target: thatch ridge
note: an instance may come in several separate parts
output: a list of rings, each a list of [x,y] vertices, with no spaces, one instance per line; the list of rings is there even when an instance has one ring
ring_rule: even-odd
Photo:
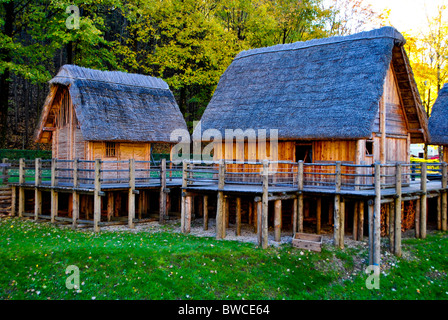
[[[431,137],[430,142],[436,145],[448,145],[448,84],[447,82],[439,92],[437,99],[432,108],[431,116],[428,121],[428,126]]]

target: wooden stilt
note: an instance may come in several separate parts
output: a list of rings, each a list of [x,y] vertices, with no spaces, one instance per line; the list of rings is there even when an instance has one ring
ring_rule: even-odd
[[[165,223],[165,218],[167,214],[166,209],[167,209],[166,204],[167,206],[167,199],[166,178],[166,159],[162,159],[161,161],[160,182],[161,183],[159,199],[159,221],[160,225]]]
[[[221,160],[219,164],[218,185],[217,205],[216,222],[216,239],[222,239],[224,238],[223,231],[224,217],[224,213],[225,207],[224,209],[225,202],[223,189],[224,189],[225,167],[225,165],[224,160]]]
[[[446,192],[448,177],[447,163],[443,161],[442,166],[442,183],[441,200],[441,227],[442,231],[446,231],[448,230],[447,221],[447,190]]]
[[[181,231],[182,233],[186,233],[185,223],[186,215],[186,191],[188,180],[187,181],[188,174],[187,169],[188,171],[188,165],[187,160],[183,160],[182,181],[182,188],[181,193],[182,191],[181,200]],[[219,206],[220,202],[219,201],[219,192],[218,195],[218,211],[219,213]],[[218,222],[218,213],[217,214],[217,224]],[[217,237],[218,239],[218,235],[217,233]]]
[[[39,217],[42,213],[42,193],[39,189],[40,184],[41,186],[42,178],[42,163],[40,158],[36,158],[38,159],[35,159],[35,199],[34,216],[34,220],[37,221]]]
[[[107,221],[110,222],[114,212],[114,193],[112,192],[108,192],[107,195]]]
[[[263,160],[263,170],[262,174],[263,186],[262,208],[261,227],[262,239],[261,246],[265,250],[268,246],[268,193],[269,165],[267,160]]]
[[[256,205],[255,215],[256,225],[256,230],[258,241],[259,246],[261,246],[262,240],[262,230],[261,232],[262,225],[261,221],[262,215],[262,201],[260,201],[255,203]]]
[[[53,158],[51,162],[51,186],[53,187],[50,192],[51,198],[51,223],[55,223],[55,218],[58,214],[58,194],[56,190],[54,188],[56,185],[56,172],[57,160]]]
[[[441,218],[441,194],[439,194],[437,198],[437,230],[441,230],[442,219]]]
[[[421,207],[420,202],[421,204],[421,200],[420,198],[416,200],[415,211],[415,236],[416,238],[420,238],[420,217]]]
[[[131,230],[135,228],[135,175],[135,159],[130,159],[129,162],[129,180],[128,201],[128,226]]]
[[[341,184],[341,162],[337,160],[336,164],[335,175],[336,173],[335,185],[334,208],[334,244],[336,247],[340,247],[340,232],[341,224],[340,211],[341,207],[340,204],[341,202],[339,192],[340,194]]]
[[[79,164],[79,160],[77,157],[73,162],[73,182],[74,190],[72,194],[72,227],[73,229],[77,228],[80,212],[79,194],[76,190],[79,186],[79,178],[78,174]]]
[[[302,160],[298,162],[298,191],[299,193],[297,201],[297,213],[298,217],[297,224],[297,228],[296,230],[300,233],[304,232],[303,231],[303,227],[304,207],[304,198],[303,194],[304,180],[304,164]]]
[[[359,207],[358,232],[358,241],[363,241],[364,237],[364,201],[360,201],[362,202],[359,202]]]
[[[373,226],[374,230],[373,249],[374,249],[373,254],[373,265],[380,266],[380,262],[381,258],[380,254],[381,234],[381,165],[377,162],[375,165],[375,194],[374,213]]]
[[[242,198],[238,197],[236,199],[236,236],[240,236],[241,234],[241,199]]]
[[[253,223],[253,201],[248,201],[248,223],[249,225]]]
[[[139,190],[138,203],[138,218],[141,219],[142,219],[144,212],[144,205],[146,193],[144,190]]]
[[[424,239],[426,238],[426,234],[427,228],[426,229],[427,219],[427,181],[426,183],[427,177],[427,164],[425,163],[421,163],[421,193],[422,191],[421,200],[420,222],[420,236],[423,240]]]
[[[275,203],[275,207],[274,226],[274,239],[276,242],[280,242],[281,240],[281,230],[282,210],[282,200],[276,200]]]
[[[390,220],[389,227],[389,242],[390,252],[393,253],[394,253],[395,249],[395,201],[394,201],[390,203],[389,204],[389,222]]]
[[[294,199],[293,200],[293,209],[292,224],[293,228],[292,237],[297,231],[297,225],[298,207],[298,199],[296,198]]]
[[[353,223],[353,240],[358,240],[358,225],[359,207],[359,202],[355,202],[354,206]]]
[[[322,201],[321,197],[319,197],[317,198],[316,207],[316,227],[316,233],[319,234],[321,233],[321,213]]]
[[[396,163],[396,194],[394,206],[395,210],[394,218],[395,218],[394,224],[395,228],[394,233],[394,242],[393,246],[394,250],[394,254],[398,257],[400,257],[402,253],[401,250],[401,229],[402,223],[401,219],[402,203],[402,167],[400,163]]]
[[[17,187],[13,186],[11,186],[11,205],[10,214],[12,217],[16,216],[16,212],[17,208],[16,209],[17,195]]]
[[[191,231],[191,225],[192,207],[193,203],[192,202],[192,196],[187,196],[185,200],[185,207],[186,211],[185,218],[185,233],[190,233]]]
[[[369,244],[369,265],[373,265],[373,250],[374,228],[373,224],[374,216],[374,202],[371,198],[368,202],[368,216],[369,236],[368,240]]]
[[[25,183],[25,160],[21,157],[19,164],[19,195],[18,212],[18,216],[23,218],[23,214],[25,210],[25,190],[23,186]]]
[[[100,230],[99,225],[101,218],[101,198],[100,193],[101,187],[100,180],[101,164],[101,160],[97,159],[95,161],[95,166],[94,187],[95,187],[93,199],[94,205],[94,232],[99,232]]]
[[[121,212],[122,200],[122,196],[121,192],[117,192],[113,195],[115,196],[114,207],[114,217],[119,217]]]
[[[208,230],[208,195],[204,195],[203,198],[203,212],[204,230]]]
[[[339,243],[339,247],[340,249],[344,249],[345,245],[344,241],[345,231],[345,199],[341,199],[340,206],[340,229],[339,236],[340,238]]]

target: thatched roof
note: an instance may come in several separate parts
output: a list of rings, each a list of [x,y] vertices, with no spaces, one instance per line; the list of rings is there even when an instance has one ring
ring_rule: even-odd
[[[437,99],[432,108],[431,115],[428,122],[429,131],[431,136],[430,140],[431,144],[442,145],[448,145],[448,82],[440,91]]]
[[[64,65],[59,72],[50,82],[50,94],[43,109],[40,125],[36,134],[39,141],[50,115],[51,105],[57,102],[55,87],[68,88],[82,134],[85,140],[92,141],[170,142],[170,133],[176,129],[188,129],[173,95],[168,86],[163,80],[149,76],[113,71],[101,71],[84,68],[73,65]]]
[[[406,113],[413,141],[425,140],[426,121],[407,56],[403,48],[405,40],[399,32],[391,27],[385,27],[380,29],[348,36],[327,38],[244,51],[239,54],[222,76],[212,99],[204,113],[201,122],[202,131],[209,129],[219,129],[224,136],[225,129],[279,129],[279,139],[299,139],[303,140],[326,139],[359,139],[371,137],[375,118],[379,110],[379,102],[383,92],[384,80],[392,60]]]

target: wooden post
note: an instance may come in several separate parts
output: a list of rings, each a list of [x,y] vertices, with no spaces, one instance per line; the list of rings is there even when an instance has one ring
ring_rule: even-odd
[[[297,227],[298,209],[298,198],[294,198],[293,201],[293,215],[292,220],[293,229],[292,236],[294,237],[295,232],[297,232]]]
[[[441,230],[441,222],[442,224],[441,217],[441,193],[439,193],[439,195],[437,197],[437,209],[436,207],[437,215],[437,230]]]
[[[317,200],[316,207],[316,213],[317,217],[316,224],[316,230],[317,234],[320,234],[321,232],[321,216],[322,198],[319,196]]]
[[[426,235],[427,209],[427,181],[426,183],[427,177],[427,164],[425,163],[421,163],[421,193],[422,191],[421,200],[420,225],[420,235],[422,239],[426,239]]]
[[[112,217],[114,213],[114,194],[112,191],[107,193],[107,221],[111,221]]]
[[[250,201],[248,203],[248,221],[249,225],[253,223],[253,203],[254,202]]]
[[[263,160],[263,170],[262,174],[263,190],[262,202],[261,223],[261,247],[265,250],[268,246],[268,196],[269,168],[269,164],[268,160]]]
[[[373,249],[373,265],[380,266],[380,259],[381,259],[380,255],[381,233],[381,164],[377,162],[375,165],[375,177],[374,175],[375,183],[375,194],[374,213],[373,226],[374,230]]]
[[[23,186],[25,183],[25,161],[22,157],[19,161],[19,197],[18,212],[18,216],[23,218],[23,214],[25,210],[25,191]]]
[[[208,230],[208,195],[204,195],[203,198],[203,214],[204,230]]]
[[[441,221],[442,219],[441,224],[442,231],[447,231],[447,190],[446,192],[448,178],[447,163],[443,161],[442,166],[442,190],[443,188],[441,195],[441,216],[442,214]]]
[[[39,188],[41,184],[42,180],[42,163],[40,158],[36,158],[35,161],[35,201],[34,216],[34,220],[37,221],[39,217],[42,213],[42,193]]]
[[[98,232],[100,231],[99,227],[99,223],[101,218],[101,198],[100,194],[101,186],[101,179],[100,181],[101,173],[101,160],[96,158],[95,162],[95,166],[94,171],[95,169],[94,180],[94,194],[93,198],[94,204],[94,232]]]
[[[369,265],[373,265],[373,241],[374,235],[373,237],[374,230],[373,232],[374,226],[373,227],[374,209],[374,202],[371,198],[369,201],[368,199],[368,218],[369,236],[368,240],[369,246]]]
[[[360,201],[359,204],[359,208],[358,227],[358,236],[357,240],[359,241],[363,241],[364,235],[364,201]]]
[[[416,238],[420,238],[420,220],[421,204],[421,200],[419,199],[417,199],[415,205],[415,236]]]
[[[138,219],[140,219],[141,220],[143,216],[145,203],[145,191],[141,190],[139,190],[138,203]]]
[[[393,254],[395,251],[395,199],[394,201],[389,203],[389,222],[390,220],[389,227],[389,236],[390,250]]]
[[[51,212],[51,223],[55,223],[55,218],[58,214],[58,194],[56,190],[53,188],[55,188],[57,183],[56,178],[56,173],[57,159],[53,158],[51,161]]]
[[[304,187],[304,164],[302,160],[298,162],[298,192],[299,192],[297,204],[297,211],[298,219],[296,229],[294,229],[294,233],[298,231],[300,233],[304,232],[303,231],[303,227],[304,207],[303,191]]]
[[[240,236],[241,234],[241,199],[242,198],[238,197],[236,199],[236,236]]]
[[[181,204],[181,232],[184,233],[186,232],[185,224],[186,208],[186,193],[188,173],[187,171],[188,167],[188,164],[186,159],[183,160],[182,181],[182,188],[181,193],[182,191]]]
[[[341,221],[340,216],[340,202],[341,178],[341,162],[337,160],[336,164],[335,173],[336,174],[335,179],[335,185],[334,208],[334,242],[335,246],[339,247],[341,246],[340,241],[340,225]]]
[[[262,241],[262,233],[261,229],[262,225],[261,221],[262,213],[262,201],[258,201],[260,202],[255,202],[255,225],[256,229],[255,231],[257,234],[258,240],[258,244],[261,245]]]
[[[224,204],[225,206],[224,192],[223,192],[225,181],[224,182],[225,176],[225,163],[223,159],[221,159],[219,163],[218,184],[217,206],[216,221],[216,239],[223,239],[224,237],[223,231],[224,221]]]
[[[192,202],[192,196],[187,196],[185,200],[185,223],[184,221],[185,229],[185,233],[190,233],[191,229],[191,225],[192,207],[193,203]]]
[[[353,240],[358,240],[358,222],[359,206],[359,202],[355,202],[354,207],[353,224]]]
[[[345,245],[344,246],[345,227],[345,199],[341,198],[340,205],[340,225],[339,238],[340,236],[339,247],[340,249],[344,249]]]
[[[161,167],[160,178],[161,182],[160,195],[160,201],[159,209],[160,207],[159,214],[159,221],[160,225],[165,223],[165,218],[167,213],[166,210],[167,199],[166,194],[167,196],[166,189],[166,159],[163,158],[161,161]]]
[[[129,159],[129,181],[128,202],[128,227],[132,229],[136,228],[135,227],[135,221],[134,223],[135,217],[135,159]]]
[[[402,167],[400,163],[396,163],[396,175],[395,179],[396,189],[396,194],[395,201],[394,205],[395,209],[394,217],[395,219],[394,223],[395,227],[394,233],[395,239],[394,237],[393,253],[398,257],[400,257],[402,253],[401,250],[401,239],[402,237],[401,232],[402,220],[401,222],[402,200]]]
[[[79,186],[79,159],[77,158],[73,160],[73,183],[72,204],[73,211],[72,218],[72,228],[76,229],[79,217],[79,204],[80,206],[79,199],[79,191],[78,193],[77,189]]]
[[[281,240],[281,232],[282,212],[282,200],[275,200],[275,207],[274,226],[274,239],[276,242],[280,242]]]

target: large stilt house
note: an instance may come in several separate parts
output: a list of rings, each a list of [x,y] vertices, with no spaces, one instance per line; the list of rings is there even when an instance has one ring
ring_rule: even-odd
[[[258,133],[260,129],[266,130],[269,143],[269,130],[278,129],[278,151],[278,160],[314,162],[327,161],[340,161],[370,164],[378,160],[383,163],[410,161],[410,143],[421,143],[427,141],[427,122],[404,46],[405,40],[401,34],[392,27],[385,27],[380,29],[347,36],[313,40],[244,51],[239,54],[222,76],[212,99],[204,113],[201,122],[201,134],[209,129],[219,130],[225,140],[225,129],[240,129],[244,132],[251,129]],[[232,154],[232,159],[264,159],[246,138],[245,147],[229,150],[229,141],[220,148],[215,148],[215,159],[229,159],[227,155]],[[200,136],[196,130],[195,136]]]

